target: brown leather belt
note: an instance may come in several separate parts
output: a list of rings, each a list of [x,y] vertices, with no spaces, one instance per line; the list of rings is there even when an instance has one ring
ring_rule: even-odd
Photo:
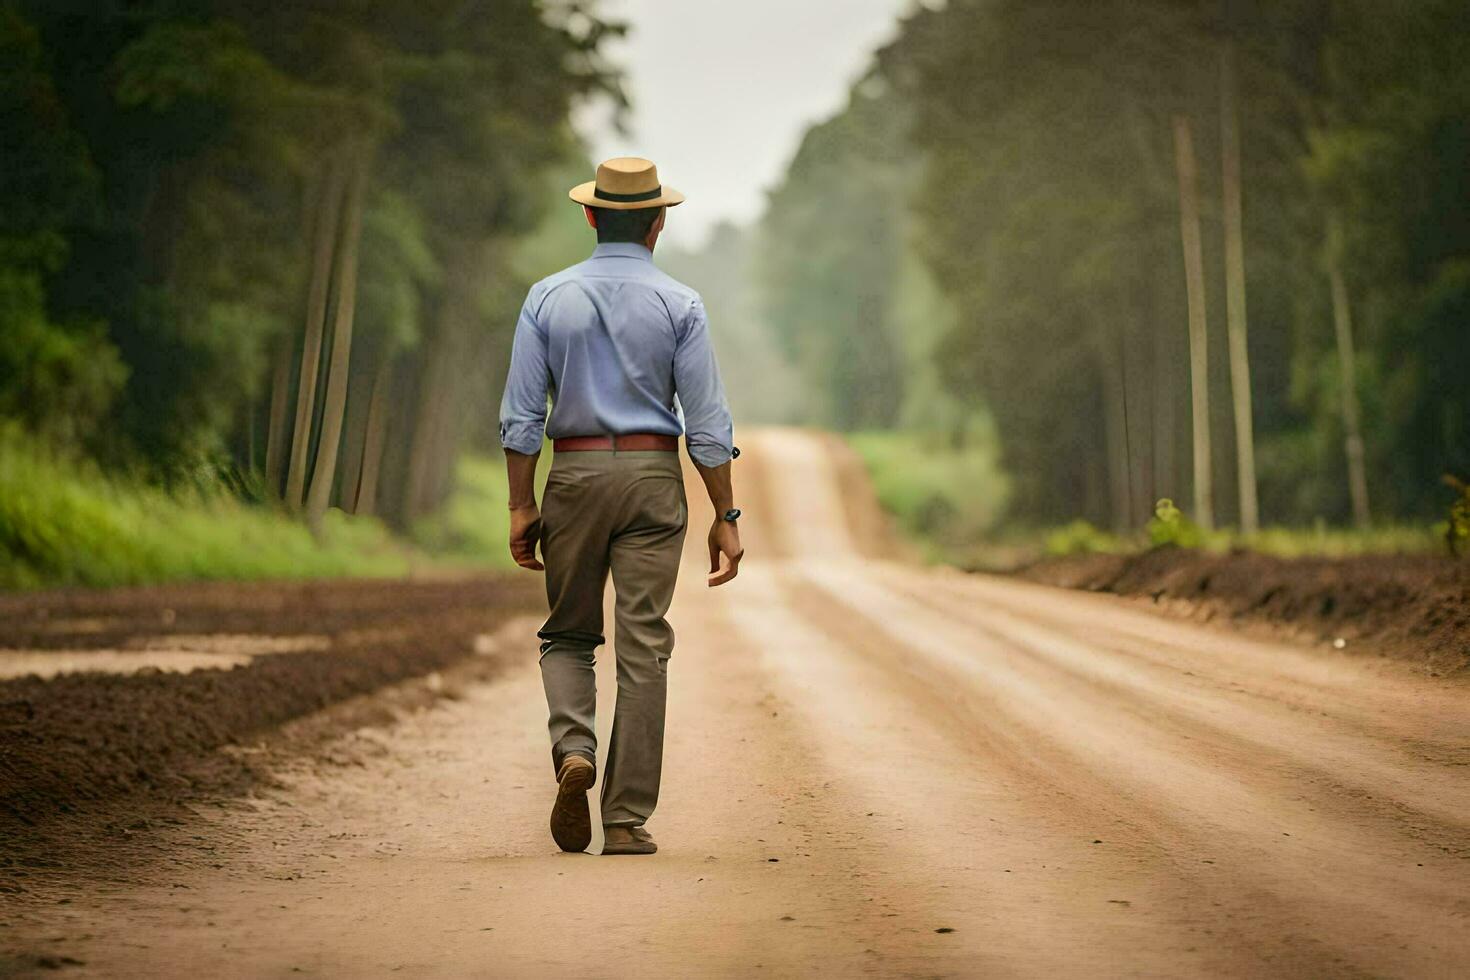
[[[659,434],[635,433],[612,436],[584,436],[560,438],[553,441],[553,447],[556,452],[599,451],[663,451],[678,452],[679,440],[677,436]]]

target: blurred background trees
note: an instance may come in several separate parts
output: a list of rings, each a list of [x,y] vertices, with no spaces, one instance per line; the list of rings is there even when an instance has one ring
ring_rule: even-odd
[[[973,535],[995,521],[1004,497],[1013,522],[1139,528],[1167,496],[1203,525],[1418,520],[1444,507],[1443,472],[1470,474],[1470,10],[1453,0],[955,0],[915,6],[852,89],[845,110],[810,127],[757,223],[719,225],[701,249],[660,248],[661,265],[703,291],[740,423],[789,421],[847,431],[874,466],[895,468],[926,531]],[[0,0],[0,422],[158,484],[223,479],[238,495],[296,512],[315,528],[332,506],[410,527],[443,507],[465,449],[495,447],[494,416],[516,307],[528,283],[587,254],[585,228],[545,218],[588,167],[568,114],[586,96],[624,100],[603,44],[623,31],[580,0],[304,0],[289,5],[230,0]]]
[[[915,10],[853,90],[847,110],[810,130],[760,225],[753,283],[772,327],[818,395],[810,416],[843,429],[915,425],[900,405],[954,400],[938,426],[958,429],[993,416],[1013,490],[1011,515],[1038,523],[1083,517],[1118,528],[1139,527],[1162,496],[1209,506],[1218,522],[1255,524],[1250,492],[1258,487],[1260,519],[1280,524],[1373,517],[1404,520],[1442,511],[1441,473],[1470,470],[1470,7],[1445,0],[1296,0],[1268,4],[1233,0],[956,0]],[[1180,217],[1197,208],[1202,276],[1195,315],[1206,328],[1202,390],[1191,382],[1189,285]],[[943,301],[917,324],[912,301],[890,302],[916,254]],[[1197,202],[1181,197],[1178,132],[1193,155]],[[1200,435],[1192,438],[1192,406],[1206,403]],[[1196,496],[1198,472],[1213,484],[1213,494]]]
[[[140,466],[165,481],[203,466],[224,473],[246,494],[277,498],[316,522],[327,506],[383,514],[403,526],[444,500],[454,457],[470,439],[493,445],[477,415],[492,411],[509,331],[486,330],[498,318],[510,324],[527,278],[514,254],[562,191],[547,184],[547,169],[585,160],[566,122],[573,100],[599,92],[621,102],[618,77],[598,51],[621,27],[598,18],[588,4],[443,0],[263,4],[237,0],[156,0],[140,3],[13,0],[0,5],[0,123],[6,142],[0,189],[0,411],[47,438],[79,447],[113,465]]]

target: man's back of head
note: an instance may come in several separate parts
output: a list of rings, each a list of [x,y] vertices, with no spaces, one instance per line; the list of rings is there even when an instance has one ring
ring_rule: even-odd
[[[599,243],[630,243],[643,244],[647,242],[654,225],[659,219],[664,209],[660,207],[645,208],[630,210],[616,210],[593,206],[590,210]]]

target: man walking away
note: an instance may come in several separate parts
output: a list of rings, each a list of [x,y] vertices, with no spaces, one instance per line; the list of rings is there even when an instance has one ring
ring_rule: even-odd
[[[617,701],[601,796],[606,854],[652,854],[658,848],[644,826],[657,804],[663,749],[667,665],[675,639],[665,617],[672,600],[688,515],[677,445],[681,432],[717,514],[708,536],[711,587],[735,579],[742,555],[731,483],[732,427],[700,295],[655,268],[651,257],[669,208],[683,202],[683,194],[661,185],[654,164],[642,158],[614,158],[598,166],[595,180],[571,189],[599,243],[589,259],[539,282],[530,291],[518,319],[499,423],[510,485],[510,550],[519,566],[545,572],[549,615],[538,634],[558,792],[549,823],[554,840],[564,851],[584,851],[592,837],[586,792],[596,780],[594,649],[604,643],[602,598],[609,572],[616,592]],[[534,476],[544,434],[553,440],[554,457],[540,510],[534,496]]]

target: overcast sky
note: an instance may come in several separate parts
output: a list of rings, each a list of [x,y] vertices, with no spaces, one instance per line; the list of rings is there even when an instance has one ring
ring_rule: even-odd
[[[624,155],[647,156],[658,164],[661,179],[685,193],[688,200],[671,213],[666,237],[681,246],[697,246],[719,219],[749,220],[761,212],[765,191],[779,179],[807,126],[842,109],[850,83],[868,66],[870,53],[893,34],[895,22],[915,0],[602,0],[603,15],[631,23],[630,37],[609,51],[625,69],[633,108],[628,137],[619,137],[597,113],[585,112],[578,123],[595,159]]]

